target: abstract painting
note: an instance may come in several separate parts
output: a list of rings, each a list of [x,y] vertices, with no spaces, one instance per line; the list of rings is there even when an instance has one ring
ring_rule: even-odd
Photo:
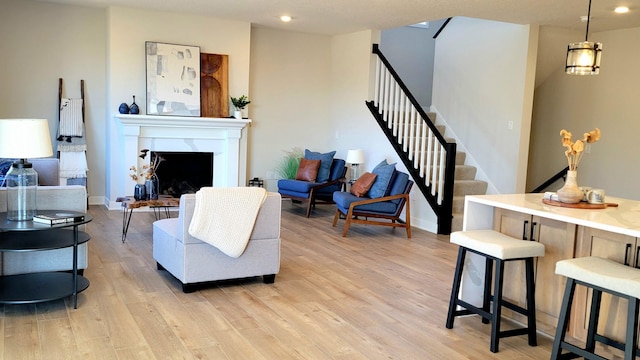
[[[191,116],[200,117],[200,48],[196,46],[181,45],[146,41],[145,45],[146,49],[147,115],[156,115]]]

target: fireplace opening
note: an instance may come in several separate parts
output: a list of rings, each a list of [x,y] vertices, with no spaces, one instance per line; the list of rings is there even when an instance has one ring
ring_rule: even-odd
[[[156,174],[159,180],[159,194],[179,197],[183,194],[194,193],[202,187],[212,186],[213,182],[213,153],[209,152],[157,152],[151,151],[151,159],[159,158],[160,162],[156,170]]]

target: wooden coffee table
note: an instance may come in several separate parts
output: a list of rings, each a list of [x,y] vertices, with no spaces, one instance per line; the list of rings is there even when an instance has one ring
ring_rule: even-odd
[[[133,210],[144,207],[148,207],[153,209],[156,220],[160,219],[160,210],[164,208],[165,215],[168,219],[170,217],[170,213],[169,209],[175,207],[179,207],[180,203],[180,199],[167,195],[160,195],[156,200],[135,200],[135,198],[131,196],[117,198],[115,202],[121,202],[123,210],[122,242],[125,242],[127,233]]]

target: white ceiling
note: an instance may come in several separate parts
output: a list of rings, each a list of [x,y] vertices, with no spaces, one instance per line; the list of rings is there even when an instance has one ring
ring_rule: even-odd
[[[348,33],[368,29],[389,29],[426,21],[442,19],[449,17],[462,16],[521,24],[538,24],[586,31],[586,23],[580,22],[580,16],[587,16],[588,0],[39,0],[49,2],[89,6],[122,6],[199,14],[250,22],[254,25],[301,32],[332,35]],[[640,0],[593,0],[591,14],[590,32],[636,27],[640,27]],[[613,13],[613,9],[620,5],[627,5],[631,11],[626,14],[618,15]],[[279,16],[284,14],[290,15],[293,19],[290,23],[280,23]]]

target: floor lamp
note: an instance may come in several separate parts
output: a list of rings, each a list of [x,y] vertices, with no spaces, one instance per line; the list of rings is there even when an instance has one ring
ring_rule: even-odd
[[[38,178],[37,173],[26,159],[52,156],[51,136],[49,130],[47,119],[0,119],[0,158],[9,158],[18,159],[12,165],[5,178],[7,189],[7,219],[11,221],[30,221],[37,212],[36,202]]]

